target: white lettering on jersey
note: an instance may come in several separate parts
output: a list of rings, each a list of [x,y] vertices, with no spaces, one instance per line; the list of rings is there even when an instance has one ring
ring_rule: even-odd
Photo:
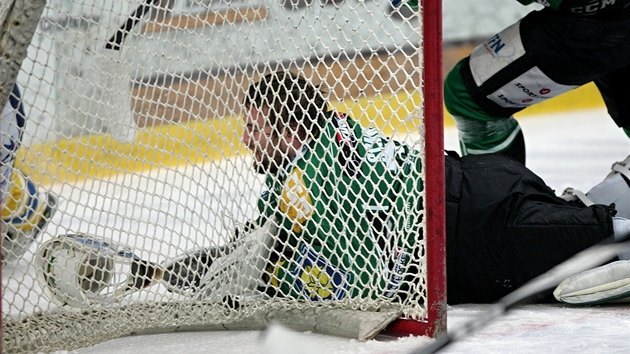
[[[470,57],[470,67],[475,83],[479,86],[498,72],[525,54],[525,50],[522,43],[519,29],[520,21],[515,24],[505,29],[488,40],[473,51]]]
[[[571,7],[570,10],[571,12],[582,15],[592,15],[597,13],[601,10],[611,5],[615,5],[616,0],[602,0],[600,1],[593,1],[587,5]]]
[[[377,130],[373,128],[366,128],[363,133],[363,140],[366,147],[366,159],[371,163],[381,162],[385,164],[387,169],[393,172],[398,171],[398,165],[396,162],[396,146],[394,142],[390,141],[384,143],[385,139],[382,138]]]
[[[529,106],[557,96],[578,87],[574,85],[563,85],[555,82],[545,74],[538,67],[534,67],[521,75],[486,97],[496,103],[500,106],[506,108],[524,108]]]

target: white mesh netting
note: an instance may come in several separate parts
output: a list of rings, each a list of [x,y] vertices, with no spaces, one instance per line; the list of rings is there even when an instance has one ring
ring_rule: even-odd
[[[50,221],[24,253],[5,256],[2,281],[4,348],[7,352],[69,350],[123,335],[183,330],[261,328],[274,320],[292,324],[296,328],[369,339],[398,316],[439,327],[444,319],[430,317],[430,308],[444,305],[429,296],[428,283],[444,276],[427,266],[427,258],[443,259],[442,249],[434,250],[426,243],[424,172],[413,168],[426,162],[422,95],[423,61],[421,14],[406,6],[394,7],[387,1],[153,0],[128,33],[119,51],[104,46],[142,3],[110,0],[49,0],[17,79],[27,118],[16,166],[38,191],[27,195],[43,204],[50,193],[57,199]],[[259,199],[266,189],[264,177],[252,170],[253,158],[243,141],[247,110],[242,104],[248,87],[270,72],[289,70],[326,89],[330,108],[347,114],[366,127],[361,138],[368,151],[363,158],[365,181],[351,183],[330,171],[340,166],[305,164],[309,193],[300,182],[282,181],[288,192],[278,194],[279,203],[264,205],[262,209],[287,217],[246,230],[245,224],[261,216]],[[182,262],[178,286],[171,265],[178,256],[210,247],[217,248],[212,268]],[[47,212],[37,209],[26,220],[25,235],[31,235]],[[15,209],[19,204],[14,194],[27,193],[24,186],[7,196]],[[408,148],[403,153],[386,137],[405,143]],[[318,223],[313,222],[308,207],[320,215]],[[369,170],[372,160],[387,168]],[[242,230],[236,244],[231,243],[236,229]],[[391,168],[394,157],[402,160],[398,168]],[[87,235],[74,238],[56,238],[68,234]],[[330,121],[320,127],[324,136]],[[202,283],[191,285],[188,276]]]

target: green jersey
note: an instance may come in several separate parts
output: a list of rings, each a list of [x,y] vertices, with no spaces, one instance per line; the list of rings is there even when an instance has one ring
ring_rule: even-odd
[[[280,229],[275,248],[278,254],[270,270],[269,284],[283,295],[304,299],[342,299],[348,297],[376,298],[394,296],[403,286],[404,276],[419,260],[414,248],[422,236],[420,227],[422,206],[421,162],[416,151],[405,145],[380,135],[376,129],[362,127],[346,116],[336,112],[331,114],[318,136],[305,144],[292,162],[277,174],[267,176],[266,183],[267,189],[257,203],[262,218],[275,216]]]

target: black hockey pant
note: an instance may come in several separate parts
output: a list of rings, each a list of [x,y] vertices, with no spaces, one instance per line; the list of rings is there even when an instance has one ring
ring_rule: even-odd
[[[597,243],[612,234],[611,209],[603,206],[585,207],[570,203],[560,198],[535,174],[516,161],[498,154],[457,157],[446,156],[446,171],[447,295],[449,304],[494,302],[539,275],[584,249]]]

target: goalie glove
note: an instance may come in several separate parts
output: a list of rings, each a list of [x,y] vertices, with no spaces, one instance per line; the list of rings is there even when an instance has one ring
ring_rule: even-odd
[[[201,280],[199,289],[195,295],[195,299],[209,301],[222,301],[240,299],[249,299],[259,297],[263,295],[259,288],[265,286],[262,278],[269,261],[269,257],[274,246],[274,241],[277,235],[277,227],[275,218],[271,217],[261,226],[255,227],[232,244],[229,253],[214,260]]]
[[[247,236],[250,232],[256,228],[256,223],[253,221],[249,221],[238,228],[236,228],[234,234],[230,239],[226,245],[218,246],[214,246],[193,250],[176,257],[176,258],[167,260],[162,263],[164,270],[164,275],[163,280],[169,291],[189,296],[193,295],[200,287],[202,279],[209,269],[215,259],[225,256],[235,248],[239,239]]]
[[[46,242],[39,247],[36,257],[36,266],[37,278],[44,291],[44,295],[59,306],[68,305],[79,308],[87,308],[95,304],[105,305],[114,303],[123,297],[129,294],[153,285],[161,280],[164,272],[161,266],[141,259],[128,248],[114,243],[110,243],[82,234],[70,234],[59,236]]]
[[[557,300],[568,304],[581,305],[590,305],[613,302],[630,302],[630,260],[624,260],[611,263],[585,271],[569,278],[560,283],[556,288],[553,294]]]
[[[163,279],[168,290],[172,292],[191,296],[200,286],[202,278],[212,264],[214,260],[229,252],[229,246],[223,246],[219,247],[211,247],[200,249],[183,254],[171,260],[168,260],[163,263],[164,273]]]

